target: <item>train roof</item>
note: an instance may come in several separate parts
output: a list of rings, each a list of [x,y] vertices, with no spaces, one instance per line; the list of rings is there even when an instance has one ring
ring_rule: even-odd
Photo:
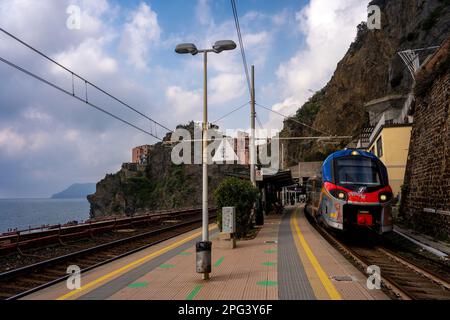
[[[343,157],[353,155],[353,152],[358,152],[359,155],[370,158],[375,159],[379,159],[375,155],[369,152],[364,151],[357,149],[345,149],[343,150],[342,150],[335,152],[328,157],[324,162],[324,164],[328,161],[330,161],[335,158]]]
[[[337,158],[349,156],[354,155],[355,151],[356,152],[361,156],[376,160],[378,160],[378,157],[371,153],[357,149],[345,149],[332,153],[323,163],[322,169],[323,175],[323,180],[326,181],[332,181],[332,161]]]

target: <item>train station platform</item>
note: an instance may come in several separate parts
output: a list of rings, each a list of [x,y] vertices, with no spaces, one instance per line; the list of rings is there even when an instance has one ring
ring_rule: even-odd
[[[213,268],[210,280],[204,281],[195,271],[195,244],[200,238],[201,230],[196,230],[182,235],[83,274],[81,288],[77,290],[69,291],[63,282],[23,298],[30,300],[207,300],[371,300],[388,299],[381,290],[367,290],[366,285],[366,277],[347,261],[344,257],[316,232],[306,219],[301,207],[286,209],[284,215],[268,217],[255,239],[244,241],[238,241],[236,249],[219,249],[218,244],[218,231],[215,225],[209,226],[213,241],[212,258]]]

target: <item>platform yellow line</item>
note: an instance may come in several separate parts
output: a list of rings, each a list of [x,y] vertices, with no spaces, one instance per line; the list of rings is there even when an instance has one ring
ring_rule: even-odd
[[[66,300],[87,290],[101,283],[114,277],[115,276],[127,271],[140,265],[159,256],[188,242],[202,235],[201,231],[194,234],[178,241],[170,245],[148,255],[132,262],[122,267],[100,277],[90,282],[78,289],[70,292],[57,298],[56,300]],[[210,227],[210,231],[216,229],[216,227]]]
[[[332,301],[333,300],[341,300],[342,298],[341,296],[334,286],[316,258],[311,249],[300,230],[297,220],[297,211],[292,215],[291,220],[295,228],[297,237],[307,256],[316,273]]]

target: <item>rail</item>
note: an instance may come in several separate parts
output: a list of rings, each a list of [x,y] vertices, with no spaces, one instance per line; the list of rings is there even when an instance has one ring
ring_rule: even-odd
[[[130,217],[122,218],[114,218],[105,220],[89,222],[71,226],[65,226],[57,225],[49,227],[45,229],[38,228],[19,231],[6,235],[0,236],[0,255],[10,253],[18,250],[42,246],[57,243],[63,243],[68,240],[73,240],[85,237],[92,237],[97,234],[115,230],[126,227],[132,228],[147,225],[147,226],[157,224],[163,220],[168,218],[181,219],[197,212],[201,212],[202,208],[190,208],[181,210],[163,211]],[[215,210],[215,208],[210,208],[209,211]],[[32,232],[29,230],[35,230]]]
[[[313,221],[310,221],[316,230],[331,244],[341,252],[351,262],[360,269],[361,272],[366,273],[367,269],[370,265],[376,265],[380,267],[382,271],[381,276],[382,285],[386,293],[395,299],[406,300],[448,300],[450,297],[450,283],[440,275],[419,265],[408,259],[386,248],[382,245],[378,244],[368,248],[359,245],[350,245],[345,243]],[[428,263],[433,262],[428,259]]]
[[[117,240],[52,258],[12,270],[0,273],[0,299],[13,300],[23,297],[37,291],[41,290],[68,278],[70,275],[66,273],[66,269],[69,262],[78,261],[83,273],[98,267],[140,251],[172,238],[183,233],[194,229],[196,225],[203,220],[199,217],[168,226],[149,231],[141,234]],[[215,210],[211,208],[209,218],[212,219],[216,217]]]

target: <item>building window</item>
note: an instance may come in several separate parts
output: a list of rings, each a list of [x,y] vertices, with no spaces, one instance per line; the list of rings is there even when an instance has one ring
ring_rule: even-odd
[[[376,144],[377,150],[377,155],[378,157],[382,157],[383,156],[383,152],[382,137],[381,137],[377,140]]]

